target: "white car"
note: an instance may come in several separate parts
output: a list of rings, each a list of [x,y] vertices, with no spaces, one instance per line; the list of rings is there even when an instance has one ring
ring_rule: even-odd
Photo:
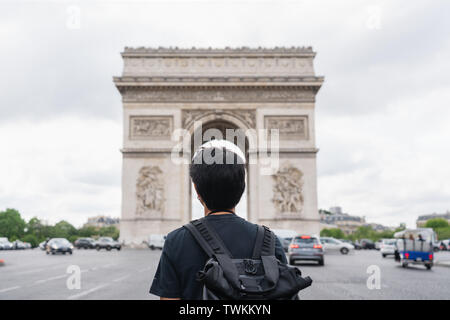
[[[1,237],[0,240],[0,250],[10,250],[14,249],[14,247],[12,243],[8,241],[9,240],[5,237]]]
[[[158,249],[163,249],[166,237],[165,235],[157,234],[152,234],[151,236],[150,234],[148,241],[148,245],[151,250]]]
[[[342,254],[348,254],[352,249],[353,251],[354,247],[352,244],[346,243],[331,237],[320,237],[320,241],[324,248],[324,252],[331,251],[338,251]]]
[[[382,255],[383,258],[387,256],[388,255],[393,255],[395,254],[396,246],[396,239],[382,239],[382,241],[380,247],[380,251]]]

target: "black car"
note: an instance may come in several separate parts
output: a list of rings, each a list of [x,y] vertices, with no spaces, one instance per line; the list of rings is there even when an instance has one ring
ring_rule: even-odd
[[[104,249],[108,250],[109,252],[112,248],[113,249],[121,250],[121,244],[110,237],[100,237],[95,243],[95,247],[97,250]]]
[[[375,244],[372,240],[366,239],[362,239],[360,242],[361,248],[364,249],[376,249]]]
[[[53,254],[60,253],[65,254],[67,253],[72,254],[73,246],[67,239],[63,238],[54,238],[50,240],[49,240],[46,245],[46,254]]]
[[[77,249],[83,249],[81,248],[87,249],[91,249],[95,248],[95,243],[94,239],[90,238],[80,238],[76,240],[74,244]]]
[[[289,247],[288,253],[289,259],[289,264],[293,265],[297,261],[317,261],[319,265],[324,266],[324,251],[321,243],[319,238],[307,235],[301,235],[293,238]]]

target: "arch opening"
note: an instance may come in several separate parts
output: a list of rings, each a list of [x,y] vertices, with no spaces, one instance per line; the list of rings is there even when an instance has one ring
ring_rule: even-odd
[[[238,130],[235,135],[226,134],[228,129],[235,130],[240,128],[231,122],[224,120],[213,120],[202,124],[201,130],[202,144],[210,140],[219,138],[213,134],[220,133],[221,138],[229,141],[239,146],[245,155],[246,159],[246,173],[245,180],[246,186],[240,201],[236,207],[235,213],[246,220],[248,217],[248,203],[249,199],[248,194],[249,187],[248,186],[249,179],[248,174],[248,154],[249,156],[248,140],[245,134],[242,130]],[[190,213],[191,219],[197,219],[204,216],[204,209],[198,198],[191,179],[189,184],[190,190]],[[191,155],[193,155],[195,151],[194,137],[195,133],[191,136]],[[237,143],[242,140],[245,143]],[[210,129],[216,129],[214,130],[208,130]]]

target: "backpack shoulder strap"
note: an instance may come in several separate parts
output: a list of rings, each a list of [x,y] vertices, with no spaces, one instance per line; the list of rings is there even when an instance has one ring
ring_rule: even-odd
[[[214,254],[214,253],[212,249],[208,243],[203,237],[202,235],[195,227],[192,223],[187,223],[189,224],[184,225],[185,228],[190,231],[190,232],[200,246],[208,256],[210,259]]]
[[[258,225],[257,235],[256,237],[255,244],[252,256],[253,259],[259,259],[263,256],[275,256],[275,236],[273,232],[267,227]]]
[[[213,255],[224,254],[232,258],[231,254],[222,241],[215,230],[212,228],[204,218],[194,220],[184,226],[189,230],[203,250],[207,253],[209,257],[212,257]]]
[[[214,229],[210,227],[203,217],[202,219],[194,220],[183,226],[190,231],[198,243],[210,258],[214,257],[222,267],[223,273],[233,287],[240,290],[239,274],[237,269],[231,259],[231,255]]]

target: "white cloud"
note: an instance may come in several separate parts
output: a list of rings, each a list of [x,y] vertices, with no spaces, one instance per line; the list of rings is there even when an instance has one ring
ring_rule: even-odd
[[[54,222],[65,219],[77,225],[84,223],[88,216],[104,214],[120,217],[120,194],[121,156],[119,151],[122,137],[120,124],[110,120],[75,117],[71,116],[62,116],[53,119],[36,121],[23,120],[0,125],[0,143],[2,147],[0,173],[1,209],[12,207],[17,209],[28,219],[34,216]]]
[[[67,28],[67,8],[73,1],[3,1],[0,5],[0,133],[0,207],[16,207],[28,217],[35,215],[54,221],[64,218],[78,224],[84,222],[87,216],[102,213],[118,216],[120,212],[121,110],[120,95],[114,87],[111,76],[121,74],[122,62],[119,52],[126,46],[222,47],[227,46],[313,46],[318,53],[315,62],[317,74],[325,76],[325,84],[317,96],[317,132],[320,208],[339,204],[349,213],[366,215],[368,220],[396,224],[404,220],[411,225],[418,214],[450,209],[448,183],[450,176],[445,160],[449,158],[448,100],[450,64],[447,58],[450,54],[450,21],[446,16],[449,4],[444,0],[437,0],[432,3],[421,1],[308,1],[238,2],[218,1],[133,2],[97,0],[77,2],[81,10],[80,30]],[[380,12],[378,29],[367,27],[372,12]],[[381,10],[369,10],[374,6]]]

